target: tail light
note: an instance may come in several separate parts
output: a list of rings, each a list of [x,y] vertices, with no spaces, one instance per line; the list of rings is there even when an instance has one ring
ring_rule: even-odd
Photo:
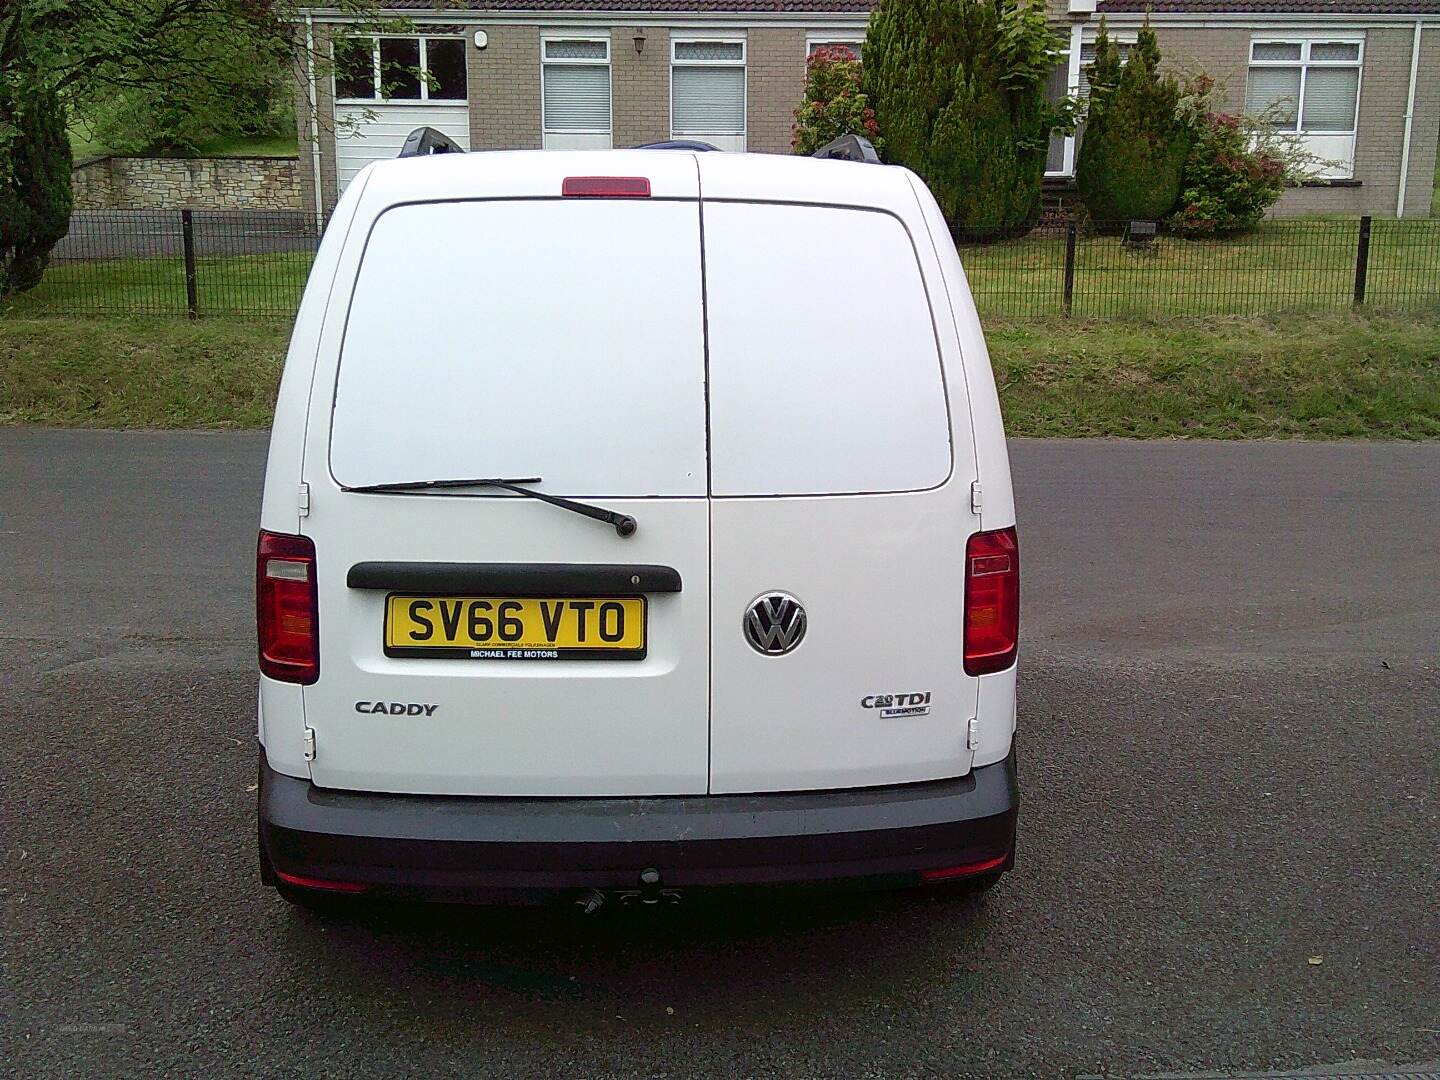
[[[267,677],[291,683],[312,684],[318,679],[318,610],[314,545],[310,538],[272,533],[262,530],[259,535],[257,555],[257,623],[260,669]]]
[[[964,670],[972,676],[1003,670],[1015,662],[1018,640],[1019,587],[1019,564],[1017,535],[1014,526],[1006,529],[973,534],[967,543],[966,562],[964,650]]]

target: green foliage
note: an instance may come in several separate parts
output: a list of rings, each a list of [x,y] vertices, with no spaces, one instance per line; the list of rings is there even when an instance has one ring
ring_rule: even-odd
[[[201,152],[205,144],[228,138],[281,135],[294,129],[294,112],[286,58],[272,56],[264,60],[260,51],[241,49],[233,53],[222,77],[199,81],[178,77],[123,89],[88,106],[83,122],[88,134],[96,142],[116,152],[152,155],[193,155]]]
[[[1094,221],[1109,223],[1133,219],[1156,220],[1171,211],[1179,196],[1182,171],[1192,142],[1191,130],[1178,113],[1182,90],[1174,76],[1159,74],[1160,50],[1148,21],[1140,30],[1136,44],[1123,66],[1102,18],[1096,45],[1096,59],[1088,70],[1091,86],[1088,113],[1076,165],[1076,182],[1081,199]]]
[[[808,155],[840,136],[854,134],[867,138],[879,149],[883,146],[874,112],[861,88],[861,65],[852,50],[843,46],[827,46],[816,49],[807,60],[805,97],[794,113],[795,123],[792,138],[792,149],[796,154]]]
[[[968,236],[993,237],[1021,234],[1037,220],[1049,133],[1068,124],[1068,112],[1045,101],[1044,83],[1062,44],[1045,21],[1043,5],[1036,0],[881,0],[873,10],[866,39],[862,84],[886,143],[886,160],[912,168],[928,183],[953,231]]]
[[[63,110],[55,93],[32,92],[11,70],[0,76],[0,298],[31,289],[40,282],[52,248],[67,232],[72,203],[70,180],[72,159]]]

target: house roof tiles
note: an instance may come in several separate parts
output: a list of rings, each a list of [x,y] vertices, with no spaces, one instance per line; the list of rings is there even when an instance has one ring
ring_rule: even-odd
[[[874,6],[874,0],[462,0],[461,6],[481,12],[578,12],[682,14],[865,14]],[[1253,15],[1293,14],[1440,15],[1440,0],[1100,0],[1098,10],[1105,13],[1139,13],[1149,9],[1156,14],[1193,13]],[[433,0],[381,0],[385,8],[414,11],[443,11]]]
[[[1141,13],[1148,9],[1156,14],[1193,13],[1256,15],[1291,14],[1431,15],[1440,14],[1440,0],[1101,0],[1097,9],[1103,13]]]

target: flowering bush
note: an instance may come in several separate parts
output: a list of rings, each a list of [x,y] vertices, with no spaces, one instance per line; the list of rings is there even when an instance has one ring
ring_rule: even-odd
[[[1269,117],[1246,117],[1213,110],[1215,82],[1206,75],[1191,79],[1177,111],[1193,130],[1193,142],[1184,167],[1179,201],[1168,221],[1173,231],[1195,237],[1218,236],[1253,229],[1290,183],[1295,183],[1327,163],[1306,152],[1295,139],[1276,133]]]
[[[861,65],[854,51],[844,46],[823,46],[815,50],[807,60],[805,97],[794,113],[795,121],[792,138],[792,149],[796,154],[808,155],[840,136],[852,133],[867,138],[879,149],[883,144],[873,110],[860,87]]]

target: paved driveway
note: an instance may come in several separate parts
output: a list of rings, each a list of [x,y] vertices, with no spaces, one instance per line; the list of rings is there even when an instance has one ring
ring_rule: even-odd
[[[74,212],[67,234],[54,249],[53,258],[59,262],[183,256],[183,231],[180,211],[173,210],[97,210]],[[239,255],[255,255],[282,252],[314,252],[318,243],[313,217],[297,211],[257,211],[195,210],[192,215],[194,242],[198,259]]]
[[[1025,573],[1021,769],[1024,791],[1019,868],[981,909],[926,894],[585,922],[549,914],[389,909],[357,920],[322,921],[292,912],[254,880],[251,568],[264,440],[260,436],[66,433],[0,430],[0,686],[5,704],[0,959],[5,978],[3,1053],[24,1075],[177,1074],[898,1074],[1052,1076],[1440,1060],[1440,649],[1440,445],[1020,443],[1013,447]]]

